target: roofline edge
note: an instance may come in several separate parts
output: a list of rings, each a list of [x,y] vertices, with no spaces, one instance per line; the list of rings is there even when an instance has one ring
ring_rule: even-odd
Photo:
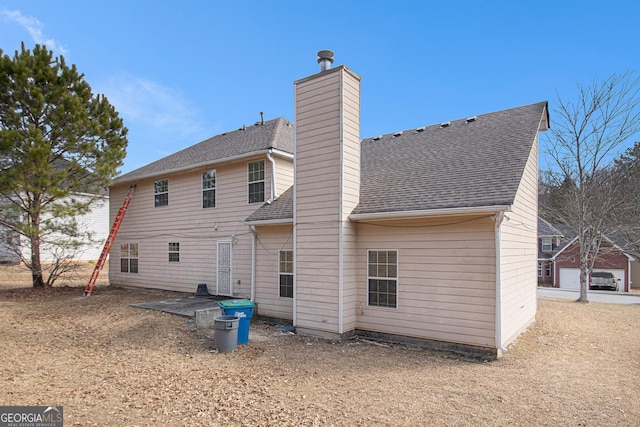
[[[355,214],[349,215],[349,219],[353,221],[387,219],[405,218],[414,217],[432,217],[437,216],[460,215],[487,214],[494,214],[501,211],[507,212],[511,212],[511,205],[495,205],[491,206],[468,207],[456,208],[448,208],[425,210],[402,211],[390,212],[382,212]]]
[[[250,225],[267,225],[288,224],[293,224],[293,218],[283,218],[279,219],[262,220],[246,221],[245,219],[244,223]]]
[[[116,177],[110,186],[129,183],[151,178],[164,176],[177,173],[186,172],[193,170],[196,170],[205,166],[214,166],[223,163],[237,161],[259,155],[268,153],[271,148],[267,148],[259,150],[241,154],[216,160],[212,162],[209,161],[173,169],[169,169],[159,172],[150,173],[133,178],[120,181]]]

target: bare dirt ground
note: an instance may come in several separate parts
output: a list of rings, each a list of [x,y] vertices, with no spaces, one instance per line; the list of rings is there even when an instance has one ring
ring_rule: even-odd
[[[131,291],[100,285],[89,298],[81,297],[82,287],[35,291],[25,288],[10,290],[6,285],[0,292],[0,405],[63,405],[65,426],[335,425],[356,426],[388,425],[479,426],[639,426],[640,415],[640,307],[591,303],[587,305],[557,300],[540,300],[536,326],[522,336],[503,358],[494,362],[483,362],[445,354],[356,339],[339,343],[280,333],[277,328],[260,322],[252,322],[250,343],[229,354],[212,353],[213,330],[189,331],[185,318],[129,307],[129,303],[176,297],[172,294]]]

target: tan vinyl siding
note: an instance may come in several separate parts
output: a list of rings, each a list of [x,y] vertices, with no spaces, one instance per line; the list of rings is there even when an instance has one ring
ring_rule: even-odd
[[[202,208],[202,172],[213,168],[203,168],[195,171],[160,177],[169,180],[169,206],[154,207],[153,188],[154,178],[137,182],[136,190],[112,250],[109,276],[112,284],[145,287],[194,293],[199,283],[207,283],[210,293],[215,293],[217,277],[216,266],[217,242],[235,240],[232,246],[233,267],[232,274],[233,295],[249,297],[251,289],[251,235],[243,220],[257,209],[262,203],[248,204],[247,165],[250,161],[265,159],[265,199],[270,198],[271,172],[271,163],[263,156],[223,165],[216,165],[216,208]],[[139,274],[120,273],[119,250],[121,243],[139,243]],[[111,187],[111,221],[121,204],[129,185]],[[180,262],[168,262],[168,242],[180,242]]]
[[[274,225],[257,227],[259,241],[256,247],[256,300],[257,314],[261,316],[289,320],[293,320],[293,298],[279,297],[279,251],[284,250],[293,251],[292,225],[287,225]]]
[[[503,346],[507,345],[535,320],[537,308],[536,290],[537,284],[537,257],[538,253],[537,238],[537,154],[537,137],[527,162],[513,206],[512,211],[507,213],[507,218],[502,222],[500,234],[501,262],[501,296],[502,340]]]
[[[296,180],[295,211],[296,235],[296,327],[340,334],[355,326],[354,290],[344,290],[355,286],[352,255],[355,239],[347,217],[357,202],[359,179],[359,127],[357,115],[359,108],[359,78],[342,67],[295,82],[296,112]],[[342,278],[340,268],[340,252],[341,238],[346,239],[342,267]],[[348,312],[344,317],[340,312],[340,297],[345,301],[344,307]],[[347,110],[351,111],[349,119],[345,119]]]
[[[450,217],[445,219],[400,220],[358,224],[358,267],[357,328],[362,330],[492,348],[495,342],[495,243],[493,222],[488,218]],[[367,250],[398,250],[398,275],[397,308],[369,307],[367,293]]]

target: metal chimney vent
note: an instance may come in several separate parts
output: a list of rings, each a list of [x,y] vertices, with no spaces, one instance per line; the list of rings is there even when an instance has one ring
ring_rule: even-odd
[[[324,71],[329,69],[334,61],[333,56],[334,56],[334,52],[330,50],[322,50],[317,53],[318,57],[317,61],[320,65],[320,71]]]

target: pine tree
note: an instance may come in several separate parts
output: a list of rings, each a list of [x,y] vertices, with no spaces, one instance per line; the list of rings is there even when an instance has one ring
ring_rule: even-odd
[[[90,86],[74,65],[68,66],[62,56],[56,57],[44,46],[36,45],[31,52],[23,45],[12,58],[0,51],[0,223],[7,235],[18,235],[31,249],[29,257],[23,257],[22,261],[31,269],[34,287],[50,287],[64,269],[64,256],[59,251],[54,257],[53,266],[45,277],[41,260],[41,250],[44,243],[60,248],[72,248],[80,244],[81,235],[75,218],[89,210],[96,197],[78,198],[73,195],[82,194],[98,195],[103,192],[115,176],[126,154],[127,132],[122,120],[104,95],[94,95]]]

